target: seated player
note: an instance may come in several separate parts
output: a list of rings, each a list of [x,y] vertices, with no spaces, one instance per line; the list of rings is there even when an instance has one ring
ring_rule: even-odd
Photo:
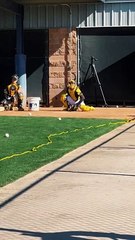
[[[18,107],[18,111],[24,111],[23,106],[22,108],[23,98],[23,93],[21,91],[21,87],[18,82],[18,77],[16,74],[11,77],[11,85],[10,83],[4,91],[5,99],[1,102],[3,102],[3,107],[4,105],[5,110],[14,110],[12,109],[16,106]]]
[[[85,105],[84,100],[85,98],[79,87],[77,86],[75,80],[71,80],[68,82],[67,89],[67,90],[65,94],[62,94],[61,99],[60,99],[67,111],[79,111],[77,110],[85,111],[94,110],[94,107]]]

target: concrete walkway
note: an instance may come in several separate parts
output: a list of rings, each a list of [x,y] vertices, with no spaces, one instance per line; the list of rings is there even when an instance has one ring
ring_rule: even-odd
[[[15,182],[0,189],[0,240],[82,240],[86,239],[95,240],[135,240],[135,122],[130,122],[99,138],[78,149],[71,152],[60,159],[52,163],[47,165]]]

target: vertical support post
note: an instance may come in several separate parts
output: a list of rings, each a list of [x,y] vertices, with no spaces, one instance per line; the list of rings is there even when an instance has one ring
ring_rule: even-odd
[[[20,14],[16,15],[16,47],[15,64],[15,70],[17,74],[19,77],[19,82],[22,88],[23,93],[24,97],[23,102],[23,107],[26,107],[27,91],[26,71],[26,55],[24,55],[24,39],[23,22],[23,8],[24,7],[20,6]]]
[[[21,86],[24,98],[23,99],[23,107],[26,107],[27,91],[26,73],[26,56],[23,54],[16,54],[15,57],[15,66],[16,72],[19,77],[19,82]]]

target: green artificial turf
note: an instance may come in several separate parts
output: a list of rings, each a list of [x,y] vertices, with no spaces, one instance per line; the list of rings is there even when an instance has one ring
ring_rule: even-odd
[[[54,117],[5,117],[1,116],[0,119],[0,182],[0,186],[3,186],[23,176],[48,163],[59,158],[72,150],[89,142],[123,124],[123,121],[119,120],[95,119],[88,119],[66,118],[59,119]],[[5,133],[9,133],[9,138],[5,137]]]

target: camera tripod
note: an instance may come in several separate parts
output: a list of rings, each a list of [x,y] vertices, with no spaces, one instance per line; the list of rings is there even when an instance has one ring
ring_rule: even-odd
[[[106,108],[108,105],[105,98],[101,84],[97,73],[94,61],[98,61],[97,60],[95,57],[91,56],[91,61],[86,72],[86,74],[84,78],[84,83],[87,79],[87,77],[90,69],[91,69],[90,78],[93,77],[96,79],[100,89],[102,97],[103,97],[103,100]]]

